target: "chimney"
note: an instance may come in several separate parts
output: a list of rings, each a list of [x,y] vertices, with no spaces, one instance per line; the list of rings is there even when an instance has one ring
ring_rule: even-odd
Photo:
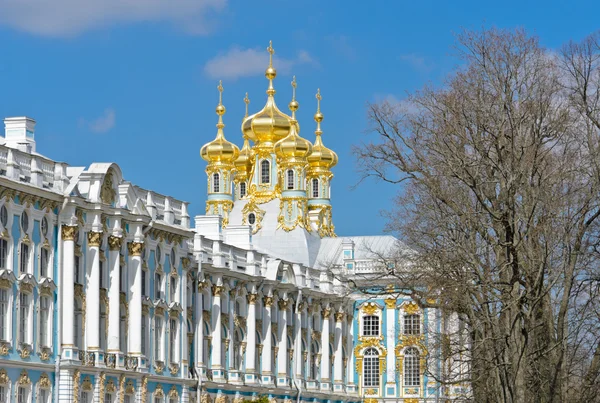
[[[8,147],[14,148],[24,152],[31,153],[36,151],[34,135],[34,131],[36,122],[34,119],[27,117],[10,117],[4,119],[5,129],[5,141],[4,145]]]

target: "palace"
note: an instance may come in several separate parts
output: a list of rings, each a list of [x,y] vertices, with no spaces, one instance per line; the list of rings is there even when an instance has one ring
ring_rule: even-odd
[[[393,236],[335,237],[330,193],[337,154],[325,146],[319,92],[316,96],[316,129],[313,141],[300,137],[294,81],[289,116],[278,109],[275,99],[273,48],[269,45],[267,104],[255,114],[248,115],[248,96],[242,126],[243,144],[240,148],[225,138],[223,86],[219,84],[217,136],[201,148],[208,181],[206,214],[190,219],[187,203],[129,183],[116,163],[96,163],[80,168],[49,159],[36,151],[35,120],[25,117],[6,118],[0,149],[0,402],[157,403],[193,402],[238,403],[265,395],[274,403],[347,403],[388,401],[409,403],[446,401],[462,393],[461,388],[445,389],[436,381],[443,373],[441,360],[429,370],[425,359],[434,351],[427,332],[448,326],[438,312],[390,290],[387,295],[371,297],[351,289],[349,279],[373,277],[373,283],[387,287],[390,279],[376,277],[382,256],[394,254],[402,246]]]

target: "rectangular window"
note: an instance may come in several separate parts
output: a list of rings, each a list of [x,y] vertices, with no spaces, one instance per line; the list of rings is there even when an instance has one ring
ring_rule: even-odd
[[[48,402],[49,392],[47,389],[40,389],[39,395],[39,399],[40,403],[46,403]]]
[[[4,341],[8,341],[8,317],[9,301],[8,297],[9,290],[4,288],[0,288],[0,340]]]
[[[363,316],[363,336],[378,336],[379,334],[379,317],[374,315]]]
[[[46,347],[50,345],[48,338],[48,329],[50,313],[50,305],[48,297],[40,297],[40,332],[39,336],[40,338],[39,342],[41,347]]]
[[[75,270],[75,278],[74,276],[75,283],[81,284],[80,277],[80,264],[81,260],[80,256],[76,255],[74,260]]]
[[[8,401],[6,394],[7,394],[7,389],[5,386],[1,385],[0,386],[0,403],[7,403]]]
[[[22,343],[27,343],[28,339],[27,340],[28,334],[28,316],[29,312],[28,299],[28,295],[20,292],[19,297],[20,304],[19,309],[19,341]]]
[[[142,270],[142,296],[146,297],[147,295],[147,287],[146,283],[147,279],[147,274],[146,270]]]
[[[8,269],[7,265],[8,259],[8,243],[6,239],[0,239],[0,269]]]
[[[141,339],[141,351],[144,356],[148,355],[147,354],[146,348],[147,330],[147,316],[143,314],[142,319],[142,327],[141,332],[142,330]]]
[[[104,398],[104,403],[112,403],[112,395],[109,393],[105,393]]]
[[[172,363],[176,362],[176,357],[175,355],[177,342],[176,344],[177,328],[177,324],[175,319],[171,319],[170,322],[170,335],[169,354],[170,360]]]
[[[177,300],[176,295],[177,297],[177,280],[173,277],[171,277],[170,284],[170,292],[171,302],[176,302]]]
[[[40,258],[40,277],[48,277],[49,259],[50,252],[47,248],[43,248],[41,249]]]
[[[404,318],[404,334],[409,335],[417,335],[421,334],[420,327],[420,315],[415,314],[413,315],[405,315]]]
[[[126,266],[120,266],[120,292],[126,292],[127,282],[127,273]]]
[[[154,360],[159,361],[163,360],[162,359],[162,343],[163,345],[162,338],[162,318],[160,317],[155,317],[155,331],[154,344],[155,342]]]
[[[82,403],[89,403],[88,396],[88,392],[82,391],[81,394],[81,399]]]
[[[23,387],[19,387],[18,390],[18,400],[17,398],[18,403],[26,403],[27,401],[27,392],[25,388]]]
[[[161,299],[161,295],[162,295],[161,291],[162,285],[162,277],[159,273],[155,273],[155,282],[154,286],[155,290],[155,298],[156,300]]]
[[[99,264],[99,270],[100,284],[100,288],[106,288],[105,281],[104,270],[104,266],[103,261],[100,261]]]
[[[177,399],[175,397],[171,397],[169,400],[170,403],[177,403]]]
[[[29,262],[29,245],[22,242],[21,247],[21,255],[20,274],[26,273],[28,272]]]
[[[155,403],[162,403],[162,399],[159,397],[155,397],[154,400]]]
[[[131,396],[127,395],[125,395],[124,398],[124,403],[131,403]]]

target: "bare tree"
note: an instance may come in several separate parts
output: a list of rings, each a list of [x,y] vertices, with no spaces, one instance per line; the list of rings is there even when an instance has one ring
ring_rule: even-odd
[[[470,383],[475,402],[600,402],[600,270],[598,263],[600,200],[600,53],[596,36],[568,46],[559,54],[542,49],[537,39],[520,30],[512,31],[494,29],[475,32],[467,31],[458,36],[458,50],[463,65],[449,76],[442,88],[426,87],[409,97],[410,107],[384,102],[368,105],[372,140],[354,149],[364,175],[401,185],[388,225],[415,252],[396,257],[400,263],[385,275],[394,278],[398,288],[410,293],[425,306],[440,308],[444,316],[465,324],[469,340],[463,340],[457,326],[453,326],[454,335],[439,336],[443,358],[468,360],[468,372],[448,370],[441,381],[451,384]]]

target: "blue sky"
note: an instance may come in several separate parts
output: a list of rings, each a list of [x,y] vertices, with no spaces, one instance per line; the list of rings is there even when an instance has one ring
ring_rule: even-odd
[[[358,179],[350,146],[366,140],[366,103],[388,98],[399,100],[428,83],[439,85],[456,64],[453,52],[454,34],[463,28],[476,29],[483,26],[522,27],[539,36],[543,45],[555,49],[570,40],[579,40],[598,29],[598,2],[550,1],[401,1],[373,2],[323,1],[129,0],[0,0],[0,117],[28,115],[37,120],[36,135],[39,153],[77,166],[113,160],[122,167],[126,179],[141,186],[191,202],[191,214],[203,214],[206,188],[205,163],[199,156],[199,148],[216,135],[217,81],[223,78],[226,137],[241,146],[240,124],[244,113],[243,93],[249,92],[251,114],[264,106],[267,83],[263,74],[269,57],[265,50],[270,39],[276,51],[276,100],[283,111],[291,97],[290,77],[297,75],[301,136],[314,139],[315,90],[321,87],[324,142],[340,156],[332,187],[333,213],[338,235],[374,235],[383,233],[385,221],[380,212],[389,207],[398,187],[369,180],[352,190]]]

